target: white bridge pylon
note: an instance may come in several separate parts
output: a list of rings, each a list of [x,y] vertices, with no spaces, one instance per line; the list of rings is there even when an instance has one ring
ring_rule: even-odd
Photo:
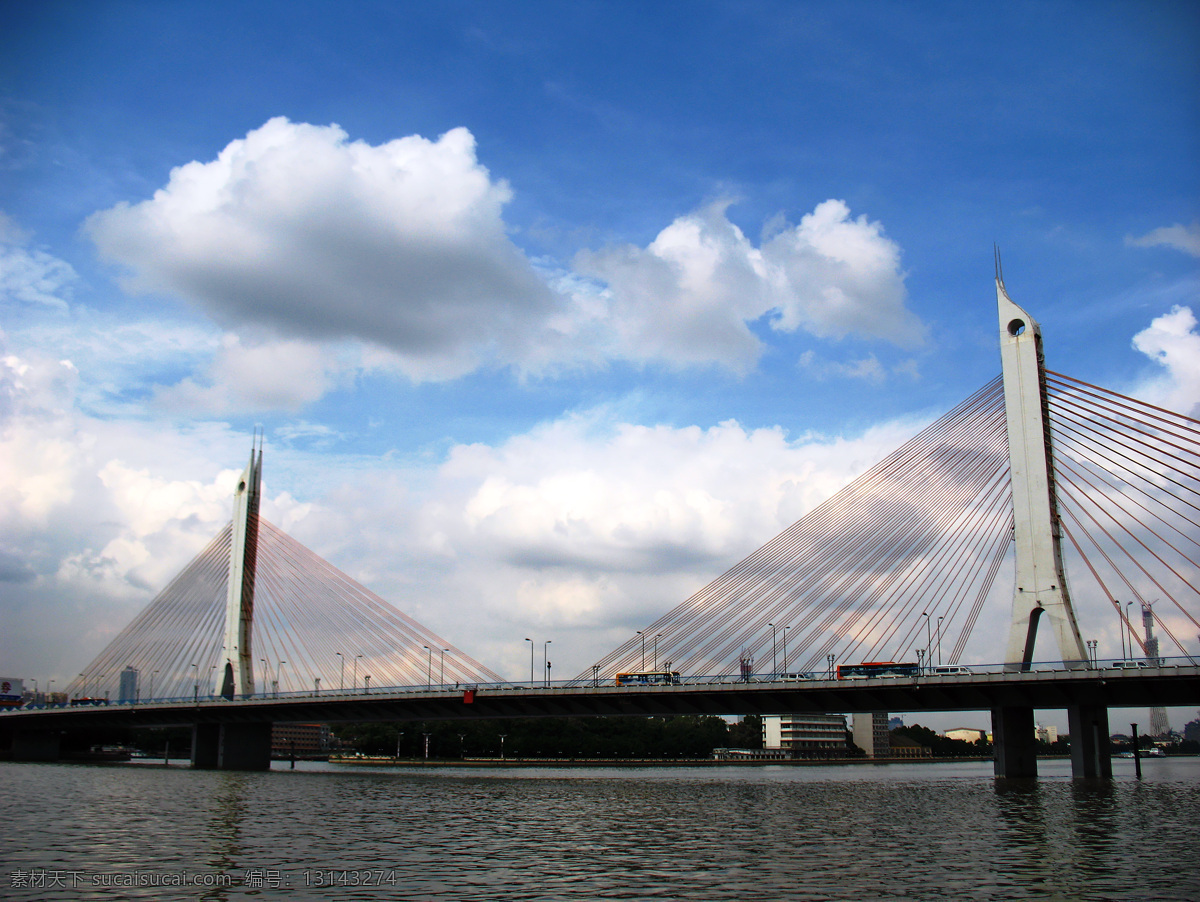
[[[1087,668],[1089,661],[1069,595],[1061,551],[1061,536],[1053,464],[1053,449],[1048,418],[1048,398],[1040,328],[1035,320],[1008,297],[997,257],[996,284],[1012,497],[1016,571],[1010,632],[1005,659],[1007,670],[1028,669],[1032,661],[1038,623],[1044,617],[1051,623],[1064,664],[1071,668]]]
[[[261,483],[262,451],[261,446],[256,450],[252,448],[248,465],[239,480],[234,497],[230,561],[227,594],[225,638],[222,649],[224,658],[216,693],[230,700],[238,693],[247,698],[253,696],[255,689],[252,645],[254,597]]]

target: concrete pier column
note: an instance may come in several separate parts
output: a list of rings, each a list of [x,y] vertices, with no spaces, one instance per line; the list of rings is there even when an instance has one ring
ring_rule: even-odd
[[[60,733],[52,731],[29,731],[13,733],[11,750],[12,759],[16,761],[40,761],[53,762],[59,760],[60,752]]]
[[[1087,705],[1076,705],[1068,708],[1068,718],[1073,778],[1112,778],[1112,771],[1107,708],[1103,706]]]
[[[1037,776],[1035,723],[1033,709],[1022,707],[1002,707],[992,709],[994,772],[997,777],[1012,778],[1031,778]]]
[[[239,770],[269,770],[270,762],[272,723],[197,724],[193,728],[193,742],[192,765],[198,769]]]

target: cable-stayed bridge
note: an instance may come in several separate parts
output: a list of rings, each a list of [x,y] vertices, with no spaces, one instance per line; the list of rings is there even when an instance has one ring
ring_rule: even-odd
[[[24,736],[98,722],[194,723],[197,766],[265,767],[271,721],[592,714],[992,709],[999,775],[1033,774],[1033,708],[1067,707],[1077,775],[1107,775],[1107,707],[1200,702],[1200,668],[1186,645],[1200,628],[1200,422],[1045,370],[1040,329],[1009,297],[996,273],[1003,373],[805,517],[565,684],[517,688],[349,578],[257,515],[262,450],[255,451],[239,485],[233,521],[80,675],[69,691],[87,700],[119,699],[121,675],[136,672],[132,704],[15,713],[4,720]],[[1121,660],[1101,660],[1094,641],[1084,642],[1075,610],[1120,624]],[[1004,633],[983,637],[998,666],[958,668],[977,629],[996,609],[1006,610]],[[1059,646],[1053,667],[1034,665],[1034,642],[1043,619]],[[863,662],[903,662],[901,669],[853,672]],[[615,673],[643,673],[643,685],[614,686]]]

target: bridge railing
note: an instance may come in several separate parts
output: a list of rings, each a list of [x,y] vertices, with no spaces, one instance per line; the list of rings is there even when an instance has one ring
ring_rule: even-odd
[[[238,697],[233,701],[266,701],[280,699],[342,699],[366,696],[442,693],[453,694],[468,691],[517,691],[602,688],[606,690],[621,688],[634,693],[654,688],[669,688],[661,684],[616,686],[614,676],[586,680],[486,682],[446,684],[430,683],[333,689],[260,692],[248,697]],[[744,677],[736,674],[680,675],[675,685],[686,686],[755,684],[775,684],[793,686],[809,683],[839,683],[835,672],[755,672]],[[1029,669],[1034,672],[1096,672],[1098,676],[1121,672],[1142,672],[1200,664],[1200,659],[1195,656],[1162,657],[1157,664],[1135,659],[1105,658],[1090,662],[1088,667],[1069,666],[1061,661],[1034,662]],[[93,706],[114,708],[147,705],[225,704],[230,701],[222,695],[194,692],[182,695],[126,700],[95,698],[74,699],[66,703],[40,703],[0,709],[0,716],[14,711]],[[1012,673],[1008,664],[938,665],[926,666],[908,678],[950,680]],[[865,678],[895,679],[893,674]]]

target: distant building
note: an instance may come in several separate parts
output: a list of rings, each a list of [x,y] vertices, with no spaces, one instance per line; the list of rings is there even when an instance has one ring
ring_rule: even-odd
[[[891,750],[890,732],[888,728],[888,712],[859,712],[853,714],[853,740],[856,746],[863,750],[868,758],[890,758]]]
[[[294,754],[301,757],[310,757],[328,753],[330,746],[330,731],[327,724],[296,723],[275,723],[272,727],[272,756],[278,758],[286,758]]]
[[[138,691],[138,685],[139,671],[131,666],[127,666],[120,674],[118,693],[118,700],[121,702],[132,702],[139,700]]]
[[[1051,725],[1047,726],[1037,725],[1035,728],[1035,735],[1037,740],[1048,744],[1052,744],[1058,740],[1058,730],[1056,726]]]
[[[789,760],[792,756],[789,751],[782,749],[752,749],[730,748],[715,748],[713,752],[713,759],[720,761],[765,760]]]
[[[956,728],[947,730],[943,734],[946,738],[974,743],[975,742],[988,739],[988,735],[985,730],[973,728]]]
[[[833,757],[842,755],[847,751],[846,734],[846,721],[844,715],[798,713],[783,715],[765,715],[761,718],[764,749],[789,751],[794,757]]]
[[[932,749],[906,736],[890,734],[889,739],[890,745],[889,752],[891,758],[916,758],[932,756]]]

